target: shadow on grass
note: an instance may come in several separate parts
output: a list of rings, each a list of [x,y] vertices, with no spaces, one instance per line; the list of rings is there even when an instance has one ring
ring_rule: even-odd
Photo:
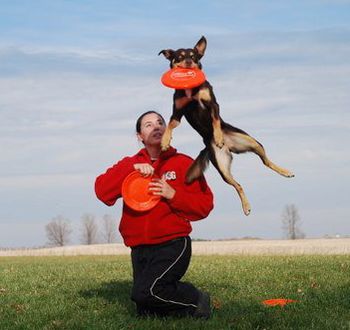
[[[81,291],[80,293],[82,297],[87,298],[102,298],[109,303],[114,304],[118,304],[123,307],[127,310],[129,314],[135,314],[135,308],[130,298],[132,283],[131,281],[114,281],[102,283],[100,287],[88,290]]]
[[[212,291],[212,298],[220,301],[220,305],[215,306],[212,317],[206,324],[206,326],[201,326],[202,330],[209,328],[211,326],[218,328],[233,329],[292,329],[303,328],[307,329],[348,328],[350,325],[350,317],[347,313],[350,308],[350,286],[346,285],[330,289],[316,288],[306,290],[303,296],[291,296],[299,302],[282,307],[267,307],[262,304],[263,298],[257,299],[254,297],[239,299],[232,298],[225,300],[224,295],[217,296]],[[130,299],[132,285],[132,281],[113,281],[111,282],[102,283],[100,287],[80,292],[81,296],[87,299],[101,298],[110,304],[115,304],[121,306],[123,310],[127,311],[128,316],[135,317],[135,308],[133,303]],[[182,322],[189,322],[189,320],[185,320]],[[175,322],[181,322],[179,319]]]

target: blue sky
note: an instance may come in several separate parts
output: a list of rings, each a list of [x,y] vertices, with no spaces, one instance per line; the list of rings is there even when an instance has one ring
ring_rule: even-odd
[[[214,87],[223,118],[233,125],[242,128],[260,141],[273,161],[296,172],[295,179],[286,179],[265,168],[254,154],[234,156],[232,172],[244,188],[252,206],[252,213],[248,218],[243,215],[236,192],[223,183],[211,166],[205,175],[215,194],[215,208],[209,218],[194,225],[193,237],[210,239],[252,236],[267,238],[282,238],[281,214],[285,205],[293,203],[297,206],[302,222],[302,229],[308,237],[340,234],[350,235],[349,142],[350,36],[350,1],[190,1],[133,1],[22,1],[2,2],[0,11],[0,246],[38,246],[46,243],[44,227],[54,216],[61,215],[70,219],[75,232],[73,242],[78,244],[80,217],[88,212],[99,218],[108,213],[119,219],[121,203],[110,209],[96,200],[93,190],[94,178],[125,155],[132,155],[141,147],[136,141],[134,123],[139,114],[149,109],[158,109],[167,119],[171,113],[172,91],[160,84],[160,75],[168,69],[168,62],[157,53],[163,48],[192,47],[203,34],[208,39],[208,48],[202,63],[208,79]],[[174,133],[173,144],[178,150],[195,157],[202,148],[201,140],[185,121]]]

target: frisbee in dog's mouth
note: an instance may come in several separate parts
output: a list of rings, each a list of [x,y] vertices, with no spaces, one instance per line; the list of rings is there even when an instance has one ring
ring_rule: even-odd
[[[169,70],[162,75],[161,80],[162,84],[169,88],[180,89],[190,89],[196,87],[200,85],[206,81],[205,75],[202,70],[195,68],[185,68],[177,67]]]

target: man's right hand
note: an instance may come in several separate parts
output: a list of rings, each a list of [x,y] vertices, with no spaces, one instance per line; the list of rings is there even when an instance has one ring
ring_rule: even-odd
[[[138,163],[133,165],[135,170],[142,174],[140,175],[147,176],[152,176],[154,172],[154,169],[150,164],[146,163]]]

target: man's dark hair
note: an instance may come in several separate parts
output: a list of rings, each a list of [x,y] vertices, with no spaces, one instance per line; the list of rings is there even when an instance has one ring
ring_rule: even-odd
[[[141,132],[141,124],[143,117],[149,114],[152,114],[153,113],[159,116],[162,120],[165,125],[165,120],[162,115],[157,112],[153,110],[149,110],[151,111],[148,111],[140,115],[141,116],[137,119],[136,126],[136,132],[139,133]]]

